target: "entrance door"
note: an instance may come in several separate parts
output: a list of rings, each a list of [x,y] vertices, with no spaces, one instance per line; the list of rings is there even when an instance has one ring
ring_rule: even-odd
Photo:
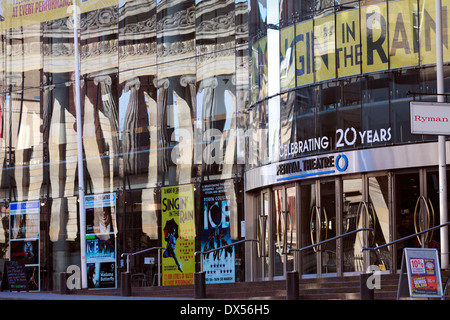
[[[261,280],[268,279],[269,277],[269,239],[270,241],[269,232],[269,222],[270,200],[269,202],[270,194],[270,190],[264,190],[257,198],[257,210],[258,214],[256,218],[256,223],[258,246],[258,257],[256,266],[257,278]]]
[[[260,200],[258,200],[257,237],[259,241],[257,269],[258,278],[262,280],[267,279],[283,279],[288,271],[294,270],[294,259],[292,254],[287,254],[288,248],[297,248],[297,237],[296,198],[296,188],[294,184],[293,186],[284,186],[271,190],[267,189],[261,192]]]
[[[377,176],[371,176],[363,175],[360,177],[343,179],[342,184],[342,233],[344,234],[362,228],[371,228],[373,231],[362,231],[342,239],[343,247],[343,272],[366,272],[368,265],[376,265],[382,270],[388,270],[391,265],[390,252],[388,248],[375,251],[360,251],[364,247],[377,247],[390,241],[390,235],[389,228],[390,224],[389,213],[389,200],[388,175],[381,175]]]
[[[438,211],[439,205],[438,193],[437,172],[428,172],[424,169],[412,172],[396,174],[395,186],[396,192],[396,201],[395,205],[396,215],[396,235],[398,239],[424,230],[440,224]],[[435,247],[439,248],[439,231],[418,236],[405,241],[397,245],[397,268],[400,268],[402,254],[404,247]]]
[[[336,236],[336,214],[335,191],[335,181],[320,181],[315,181],[302,184],[301,189],[301,201],[302,233],[301,237],[302,243],[302,247],[317,243]],[[336,242],[331,242],[306,250],[302,251],[301,259],[302,269],[302,274],[306,276],[325,276],[336,275]]]
[[[273,251],[273,273],[274,278],[284,278],[287,271],[293,270],[293,256],[287,254],[289,248],[297,248],[296,234],[296,189],[294,185],[273,190],[274,200],[273,212],[271,221],[272,225],[272,237],[274,246]]]

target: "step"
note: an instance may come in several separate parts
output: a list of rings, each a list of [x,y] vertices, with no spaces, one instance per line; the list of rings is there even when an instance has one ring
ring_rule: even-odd
[[[346,276],[339,277],[299,279],[299,299],[304,300],[360,300],[360,276]],[[286,299],[286,280],[277,280],[273,281],[241,282],[221,284],[206,284],[206,299],[265,299],[282,300]],[[194,285],[182,285],[178,286],[170,286],[132,287],[132,296],[192,298],[194,297]],[[399,278],[399,274],[382,274],[380,279],[381,281],[381,288],[374,291],[374,300],[396,300]],[[115,289],[83,290],[75,290],[72,294],[113,295],[121,295],[120,287]],[[444,271],[441,273],[444,284],[450,276],[450,271]]]

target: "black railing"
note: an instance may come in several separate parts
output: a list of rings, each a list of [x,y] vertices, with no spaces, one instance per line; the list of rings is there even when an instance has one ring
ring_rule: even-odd
[[[128,275],[131,271],[130,264],[130,256],[133,256],[155,250],[158,250],[158,262],[157,266],[158,266],[157,270],[158,286],[162,285],[161,284],[161,250],[162,250],[166,249],[163,247],[154,247],[133,253],[122,253],[121,256],[122,257],[126,256],[127,270]]]
[[[203,272],[203,261],[202,257],[204,254],[208,254],[213,252],[222,250],[226,248],[230,247],[246,242],[250,241],[255,242],[259,242],[259,240],[255,239],[245,239],[243,240],[237,241],[231,244],[230,244],[216,248],[205,251],[197,251],[194,253],[194,257],[198,256],[196,255],[201,255],[200,262],[200,272]],[[251,249],[251,257],[250,261],[251,269],[250,267],[251,273],[251,281],[253,281],[253,270],[252,266],[253,260],[253,246]]]
[[[376,247],[370,248],[362,248],[361,251],[370,250],[378,250],[382,248],[386,247],[400,243],[409,239],[435,230],[450,225],[450,222],[446,222],[448,223],[441,224],[437,226],[433,227],[430,228],[420,232],[415,233],[393,241]]]
[[[316,243],[300,248],[289,248],[287,252],[287,254],[289,254],[293,251],[301,251],[313,248],[319,246],[320,246],[329,242],[349,236],[362,231],[373,231],[373,229],[371,228],[361,228],[349,232],[347,233],[336,236]],[[294,257],[294,270],[296,270],[296,260]]]

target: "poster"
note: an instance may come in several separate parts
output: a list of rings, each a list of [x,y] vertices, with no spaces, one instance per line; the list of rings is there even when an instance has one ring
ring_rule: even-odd
[[[195,261],[194,255],[195,249],[195,221],[194,214],[195,210],[194,201],[194,186],[190,184],[162,188],[161,193],[162,229],[162,245],[165,249],[163,253],[162,264],[163,285],[185,285],[194,283]]]
[[[86,254],[87,268],[88,288],[112,288],[116,287],[116,229],[116,197],[115,193],[107,193],[109,194],[91,195],[85,196],[86,220]]]
[[[24,263],[28,281],[27,285],[29,290],[33,291],[40,290],[39,282],[40,270],[40,261],[39,257],[40,249],[39,233],[40,227],[40,201],[29,201],[23,202],[11,203],[9,210],[9,225],[10,261],[16,261]]]
[[[434,259],[420,258],[409,258],[410,267],[411,271],[411,288],[415,294],[432,294],[434,295],[438,293],[437,282],[436,266],[436,262]]]
[[[215,183],[202,185],[203,213],[203,226],[201,234],[201,251],[206,251],[227,245],[233,243],[231,236],[231,214],[232,209],[236,204],[234,200],[234,184],[232,180],[228,180]],[[235,282],[235,247],[233,246],[217,251],[203,255],[203,270],[205,273],[205,283],[220,283]]]

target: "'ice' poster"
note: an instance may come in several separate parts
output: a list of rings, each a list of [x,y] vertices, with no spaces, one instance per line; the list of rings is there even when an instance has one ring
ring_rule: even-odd
[[[206,251],[224,246],[232,243],[230,217],[232,213],[232,206],[236,206],[234,194],[234,185],[231,180],[221,182],[203,185],[202,188],[203,210],[203,225],[201,237],[201,245],[202,251]],[[218,283],[235,282],[235,247],[231,246],[224,249],[216,251],[203,255],[203,269],[205,272],[205,283]]]

